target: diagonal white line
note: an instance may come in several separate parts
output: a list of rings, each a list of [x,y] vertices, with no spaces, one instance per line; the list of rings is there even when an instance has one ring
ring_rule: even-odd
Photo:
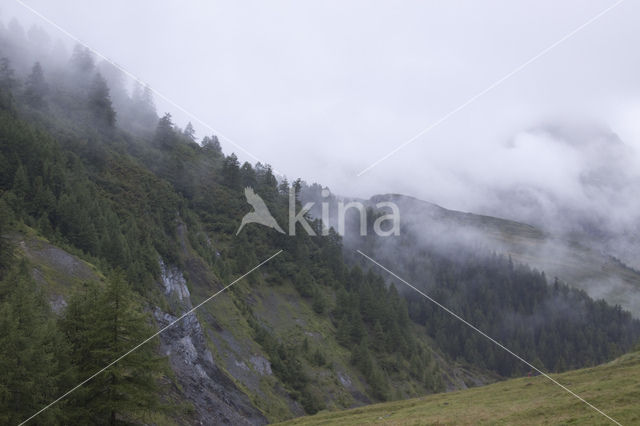
[[[460,316],[426,294],[399,276],[364,253],[359,250],[355,250],[361,255],[394,277],[409,287],[414,290],[446,312],[498,346],[499,347],[540,374],[582,402],[617,425],[622,426],[619,422],[614,419],[559,382],[518,355],[487,334],[470,323]]]
[[[205,122],[193,113],[175,102],[157,90],[147,84],[135,75],[114,61],[95,49],[89,46],[77,37],[72,34],[21,0],[14,0],[29,11],[55,28],[75,42],[87,48],[100,58],[112,65],[140,84],[148,86],[154,94],[175,108],[181,111],[198,123],[212,132],[219,138],[224,140],[231,144],[255,160],[264,164],[266,163],[230,138],[226,136],[221,132]],[[274,172],[279,173],[277,170],[273,169]]]
[[[580,31],[600,18],[621,4],[624,0],[618,0],[617,2],[601,11],[585,22],[523,63],[512,70],[483,90],[477,93],[460,105],[447,113],[424,129],[389,152],[358,173],[357,177],[361,176],[405,147],[429,132],[469,105],[513,76],[521,71],[529,65],[548,53],[556,47],[575,35]]]
[[[142,346],[177,323],[209,301],[217,296],[265,264],[283,252],[280,250],[270,257],[254,267],[250,270],[229,284],[194,307],[175,320],[146,339],[92,375],[80,383],[22,422],[18,425],[20,426],[25,424],[63,399],[88,382]]]

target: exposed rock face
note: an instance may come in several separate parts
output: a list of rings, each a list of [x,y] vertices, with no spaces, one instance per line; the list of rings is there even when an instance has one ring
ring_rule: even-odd
[[[207,425],[222,424],[245,425],[262,425],[268,422],[259,410],[254,407],[249,399],[217,365],[211,353],[207,347],[203,330],[195,314],[191,313],[167,330],[160,334],[161,351],[169,357],[171,367],[175,374],[184,398],[192,403],[196,412],[197,424]],[[176,312],[187,312],[192,306],[185,279],[177,268],[167,267],[161,263],[162,275],[162,283],[165,289],[165,294],[171,304],[177,304]],[[153,314],[160,328],[164,327],[176,320],[180,315],[175,316],[156,308]]]
[[[270,362],[265,358],[261,356],[253,355],[250,360],[254,367],[256,371],[257,371],[262,375],[271,375],[272,371]]]
[[[190,294],[186,285],[186,281],[182,273],[176,267],[167,267],[162,260],[160,261],[161,273],[161,281],[165,289],[165,295],[169,296],[173,294],[186,306],[187,302],[190,309]]]

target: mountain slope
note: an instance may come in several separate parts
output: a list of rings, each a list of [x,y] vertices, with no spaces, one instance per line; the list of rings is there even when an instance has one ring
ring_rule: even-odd
[[[400,221],[404,233],[415,235],[419,244],[449,244],[453,240],[463,247],[492,251],[510,256],[514,261],[532,266],[546,273],[548,277],[556,277],[573,287],[584,290],[595,299],[601,298],[612,304],[617,304],[628,310],[636,317],[640,317],[640,272],[627,266],[614,257],[599,250],[590,248],[588,242],[566,240],[527,224],[500,218],[450,210],[409,196],[393,194],[375,196],[363,202],[367,206],[375,209],[377,203],[391,201],[397,204],[401,212]],[[344,243],[349,247],[352,241],[357,244],[357,239],[346,238]]]
[[[151,102],[130,97],[118,77],[108,81],[118,95],[119,110],[111,102],[109,87],[89,51],[78,45],[68,65],[60,61],[34,65],[32,73],[14,72],[7,58],[0,58],[0,309],[10,313],[0,325],[0,365],[40,367],[39,376],[24,368],[9,378],[0,377],[0,389],[9,389],[0,411],[10,420],[24,419],[140,341],[232,283],[236,283],[143,347],[145,358],[137,365],[145,383],[127,376],[136,366],[116,363],[111,381],[100,375],[47,413],[46,424],[117,422],[172,424],[264,423],[312,413],[477,386],[522,373],[522,366],[473,336],[366,265],[349,259],[351,234],[310,235],[299,225],[291,236],[252,223],[236,233],[243,216],[250,211],[243,193],[247,186],[260,195],[278,223],[286,225],[290,206],[299,212],[302,203],[289,206],[289,194],[300,198],[300,183],[279,182],[268,165],[241,163],[234,154],[224,155],[214,134],[197,143],[192,131],[182,131],[167,113],[159,119]],[[595,301],[559,283],[549,283],[543,274],[476,246],[451,254],[416,246],[422,234],[406,227],[391,263],[450,297],[466,316],[509,338],[508,344],[557,371],[607,361],[630,349],[640,334],[640,324],[619,308]],[[26,50],[14,43],[8,51],[23,64],[33,61]],[[242,280],[236,280],[276,252],[281,254]],[[457,234],[439,235],[441,245],[460,243]],[[448,230],[466,231],[463,218],[455,218]],[[12,301],[22,299],[31,309],[25,317]],[[31,296],[36,285],[48,297],[49,304]],[[382,249],[381,241],[365,240],[363,249]],[[95,386],[123,385],[116,391],[102,392]],[[312,220],[311,229],[321,234],[322,222]],[[423,206],[419,210],[447,216],[439,210]],[[25,346],[17,358],[11,345]],[[33,362],[43,357],[60,363]],[[12,246],[20,254],[11,258]],[[48,387],[37,387],[46,378]],[[0,36],[0,50],[7,48]]]
[[[0,157],[0,234],[2,243],[0,276],[21,262],[50,300],[54,313],[38,304],[50,327],[59,326],[68,314],[65,307],[75,293],[88,294],[84,285],[120,274],[135,293],[150,324],[159,329],[281,249],[282,255],[219,296],[150,343],[171,372],[159,377],[158,397],[165,403],[177,404],[169,423],[181,424],[239,422],[258,424],[314,412],[323,407],[342,408],[393,398],[401,398],[433,392],[444,387],[468,386],[455,375],[451,380],[439,369],[462,370],[477,384],[493,380],[495,375],[454,363],[429,346],[420,327],[409,323],[405,301],[380,278],[344,264],[339,237],[313,239],[301,231],[291,239],[252,225],[237,236],[233,234],[248,208],[242,195],[245,184],[256,187],[280,222],[286,215],[287,199],[268,166],[240,166],[235,155],[225,156],[213,142],[202,146],[185,137],[165,116],[155,131],[138,136],[87,118],[85,113],[62,108],[66,103],[85,103],[86,92],[72,87],[46,98],[48,109],[34,109],[20,101],[21,89],[14,86],[0,88]],[[33,405],[9,414],[19,420],[54,399],[35,393]],[[59,394],[96,371],[81,370],[50,392]],[[63,424],[71,405],[62,400],[51,415]],[[18,257],[5,256],[5,239],[14,247],[26,242]],[[120,411],[114,416],[127,419],[138,418],[141,413]],[[348,298],[347,311],[338,313],[338,297]],[[147,421],[159,421],[156,415],[147,413]],[[0,360],[11,358],[9,353],[0,353]],[[0,305],[10,302],[0,293]]]
[[[403,222],[411,232],[428,236],[432,238],[434,230],[465,242],[470,245],[484,245],[488,249],[511,256],[514,260],[544,271],[551,277],[556,277],[576,288],[583,289],[593,298],[602,298],[613,304],[618,304],[632,312],[636,317],[640,316],[640,272],[626,266],[615,258],[578,241],[569,241],[554,236],[530,225],[499,218],[449,210],[411,197],[395,195],[372,196],[371,204],[391,200],[399,204],[403,215]]]
[[[311,417],[306,417],[283,423],[289,425],[339,424],[344,425],[377,424],[394,425],[449,424],[610,424],[613,423],[542,376],[535,376],[510,380],[478,388],[389,403],[378,404],[347,411],[328,413],[323,412]],[[640,351],[623,356],[609,363],[592,368],[551,375],[555,380],[566,386],[622,424],[638,424],[640,420],[640,407],[637,403],[640,393]]]

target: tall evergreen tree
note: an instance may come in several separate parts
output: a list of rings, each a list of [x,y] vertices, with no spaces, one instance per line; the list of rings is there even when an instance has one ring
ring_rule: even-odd
[[[172,121],[172,117],[170,113],[166,113],[163,117],[159,119],[156,129],[154,137],[154,141],[158,146],[163,147],[168,147],[172,146],[175,140],[175,136],[174,125]]]
[[[78,44],[74,48],[70,61],[74,71],[84,74],[88,74],[95,69],[95,60],[93,55],[91,51],[85,46]]]
[[[17,267],[12,269],[4,280],[0,282],[0,372],[0,424],[17,424],[32,415],[58,396],[69,383],[65,376],[69,369],[67,353],[63,338],[57,329],[49,308],[40,290],[32,278],[27,265],[23,262]],[[43,424],[61,423],[61,404],[43,412],[38,420]]]
[[[128,107],[128,115],[122,118],[129,121],[135,127],[145,131],[153,130],[154,126],[156,126],[158,121],[158,117],[153,97],[152,89],[147,85],[143,86],[141,82],[135,80],[131,97],[131,101]]]
[[[191,122],[188,122],[188,123],[183,132],[183,134],[185,137],[191,141],[195,141],[195,130]]]
[[[0,198],[0,280],[4,277],[6,269],[9,267],[13,257],[13,245],[6,234],[9,228],[11,217],[11,211],[4,199]]]
[[[215,135],[210,136],[205,136],[202,141],[202,145],[205,150],[213,153],[217,156],[222,155],[222,150],[219,141],[218,137]]]
[[[92,286],[79,291],[71,300],[62,321],[63,327],[73,346],[72,358],[79,369],[80,380],[85,379],[113,361],[153,334],[150,319],[143,311],[122,272],[115,272],[104,289]],[[75,407],[80,408],[76,422],[116,425],[117,421],[143,417],[159,408],[156,378],[162,371],[162,359],[157,357],[154,352],[153,340],[134,351],[86,384],[82,390],[75,393],[72,401]]]
[[[233,153],[226,157],[223,164],[222,175],[223,180],[224,184],[231,188],[240,188],[242,183],[241,179],[239,163],[237,156]]]
[[[113,108],[110,96],[109,88],[105,80],[100,73],[97,73],[91,86],[89,94],[89,106],[95,118],[100,122],[110,127],[115,124],[116,114]]]
[[[25,94],[26,102],[31,106],[35,108],[41,108],[44,104],[44,96],[46,95],[48,88],[47,84],[44,78],[44,74],[41,66],[39,62],[36,62],[33,67],[31,73],[27,78],[25,84]]]
[[[250,187],[255,188],[257,184],[256,175],[254,170],[250,163],[244,162],[240,170],[242,185],[244,187]]]
[[[4,90],[9,91],[15,86],[16,82],[14,75],[14,71],[8,58],[2,57],[0,60],[0,89]]]

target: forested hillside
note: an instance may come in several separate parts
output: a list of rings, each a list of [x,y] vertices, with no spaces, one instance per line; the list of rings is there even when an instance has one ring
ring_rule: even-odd
[[[322,237],[320,220],[310,221],[318,236],[310,236],[299,226],[294,237],[264,227],[248,226],[236,236],[241,217],[250,210],[242,194],[245,187],[255,188],[279,223],[287,223],[289,184],[264,164],[241,163],[234,154],[225,155],[215,134],[198,141],[192,125],[179,128],[168,113],[157,117],[150,90],[137,84],[130,96],[118,71],[78,45],[67,59],[35,42],[42,33],[32,29],[26,37],[15,21],[0,34],[0,312],[0,365],[7,373],[0,378],[0,414],[3,423],[16,424],[43,410],[34,421],[43,424],[125,424],[262,423],[333,409],[460,388],[526,372],[522,366],[421,299],[405,292],[352,255],[345,256],[342,238],[334,230]],[[456,253],[431,250],[408,254],[400,264],[377,250],[373,240],[361,246],[390,261],[455,310],[541,366],[556,371],[604,362],[630,349],[640,336],[640,324],[625,312],[557,283],[548,283],[544,274],[487,253]],[[281,249],[281,254],[194,313],[100,373],[104,367]],[[65,262],[51,268],[52,254],[33,256],[36,243],[95,272],[92,276],[71,279]],[[60,400],[56,399],[87,379],[85,384]],[[303,182],[292,182],[298,198]],[[403,247],[412,236],[404,236],[396,248]]]
[[[252,382],[269,375],[267,383],[250,384],[257,389],[244,389],[270,419],[314,412],[330,404],[340,406],[439,390],[443,381],[428,345],[410,324],[405,301],[379,277],[343,263],[339,236],[312,238],[302,231],[292,238],[254,227],[234,237],[240,219],[247,210],[242,194],[244,186],[253,186],[280,220],[287,212],[288,186],[279,184],[268,165],[240,165],[235,155],[224,156],[215,135],[196,143],[190,126],[180,131],[167,113],[148,128],[141,119],[129,133],[120,128],[110,90],[88,50],[77,46],[68,63],[49,72],[38,62],[25,77],[16,72],[7,56],[2,59],[0,128],[2,175],[2,216],[4,289],[3,306],[10,310],[16,297],[35,288],[31,310],[20,309],[12,317],[17,323],[7,323],[3,349],[22,344],[31,364],[43,356],[53,360],[45,371],[15,370],[16,378],[6,378],[3,411],[10,423],[24,419],[146,337],[164,318],[157,312],[176,316],[186,309],[186,304],[173,303],[173,293],[164,293],[158,282],[168,282],[166,268],[189,276],[185,281],[192,296],[211,294],[282,248],[284,253],[232,290],[220,308],[242,320],[238,330],[218,330],[220,334],[237,332],[236,339],[249,339],[243,364],[253,357],[264,359],[265,371],[252,371]],[[155,339],[44,413],[53,421],[76,422],[79,417],[98,424],[103,419],[166,418],[157,407],[189,406],[189,397],[181,394],[169,401],[159,397],[163,389],[180,385]],[[9,238],[14,235],[35,234],[96,266],[107,278],[105,283],[84,283],[62,290],[66,308],[55,316],[45,302],[53,290],[36,284],[26,260],[17,252],[12,257]],[[274,328],[255,306],[256,285],[266,294],[295,290],[295,298],[280,307],[301,309],[324,333]],[[144,117],[154,113],[151,98],[133,99],[129,107]],[[23,317],[42,320],[22,326]],[[54,340],[47,346],[34,336]],[[50,384],[37,392],[41,379]],[[263,415],[247,414],[262,423]],[[337,305],[337,299],[349,301],[349,305]],[[28,327],[31,339],[20,335]],[[392,390],[390,382],[403,382]],[[109,332],[113,322],[121,325]]]

